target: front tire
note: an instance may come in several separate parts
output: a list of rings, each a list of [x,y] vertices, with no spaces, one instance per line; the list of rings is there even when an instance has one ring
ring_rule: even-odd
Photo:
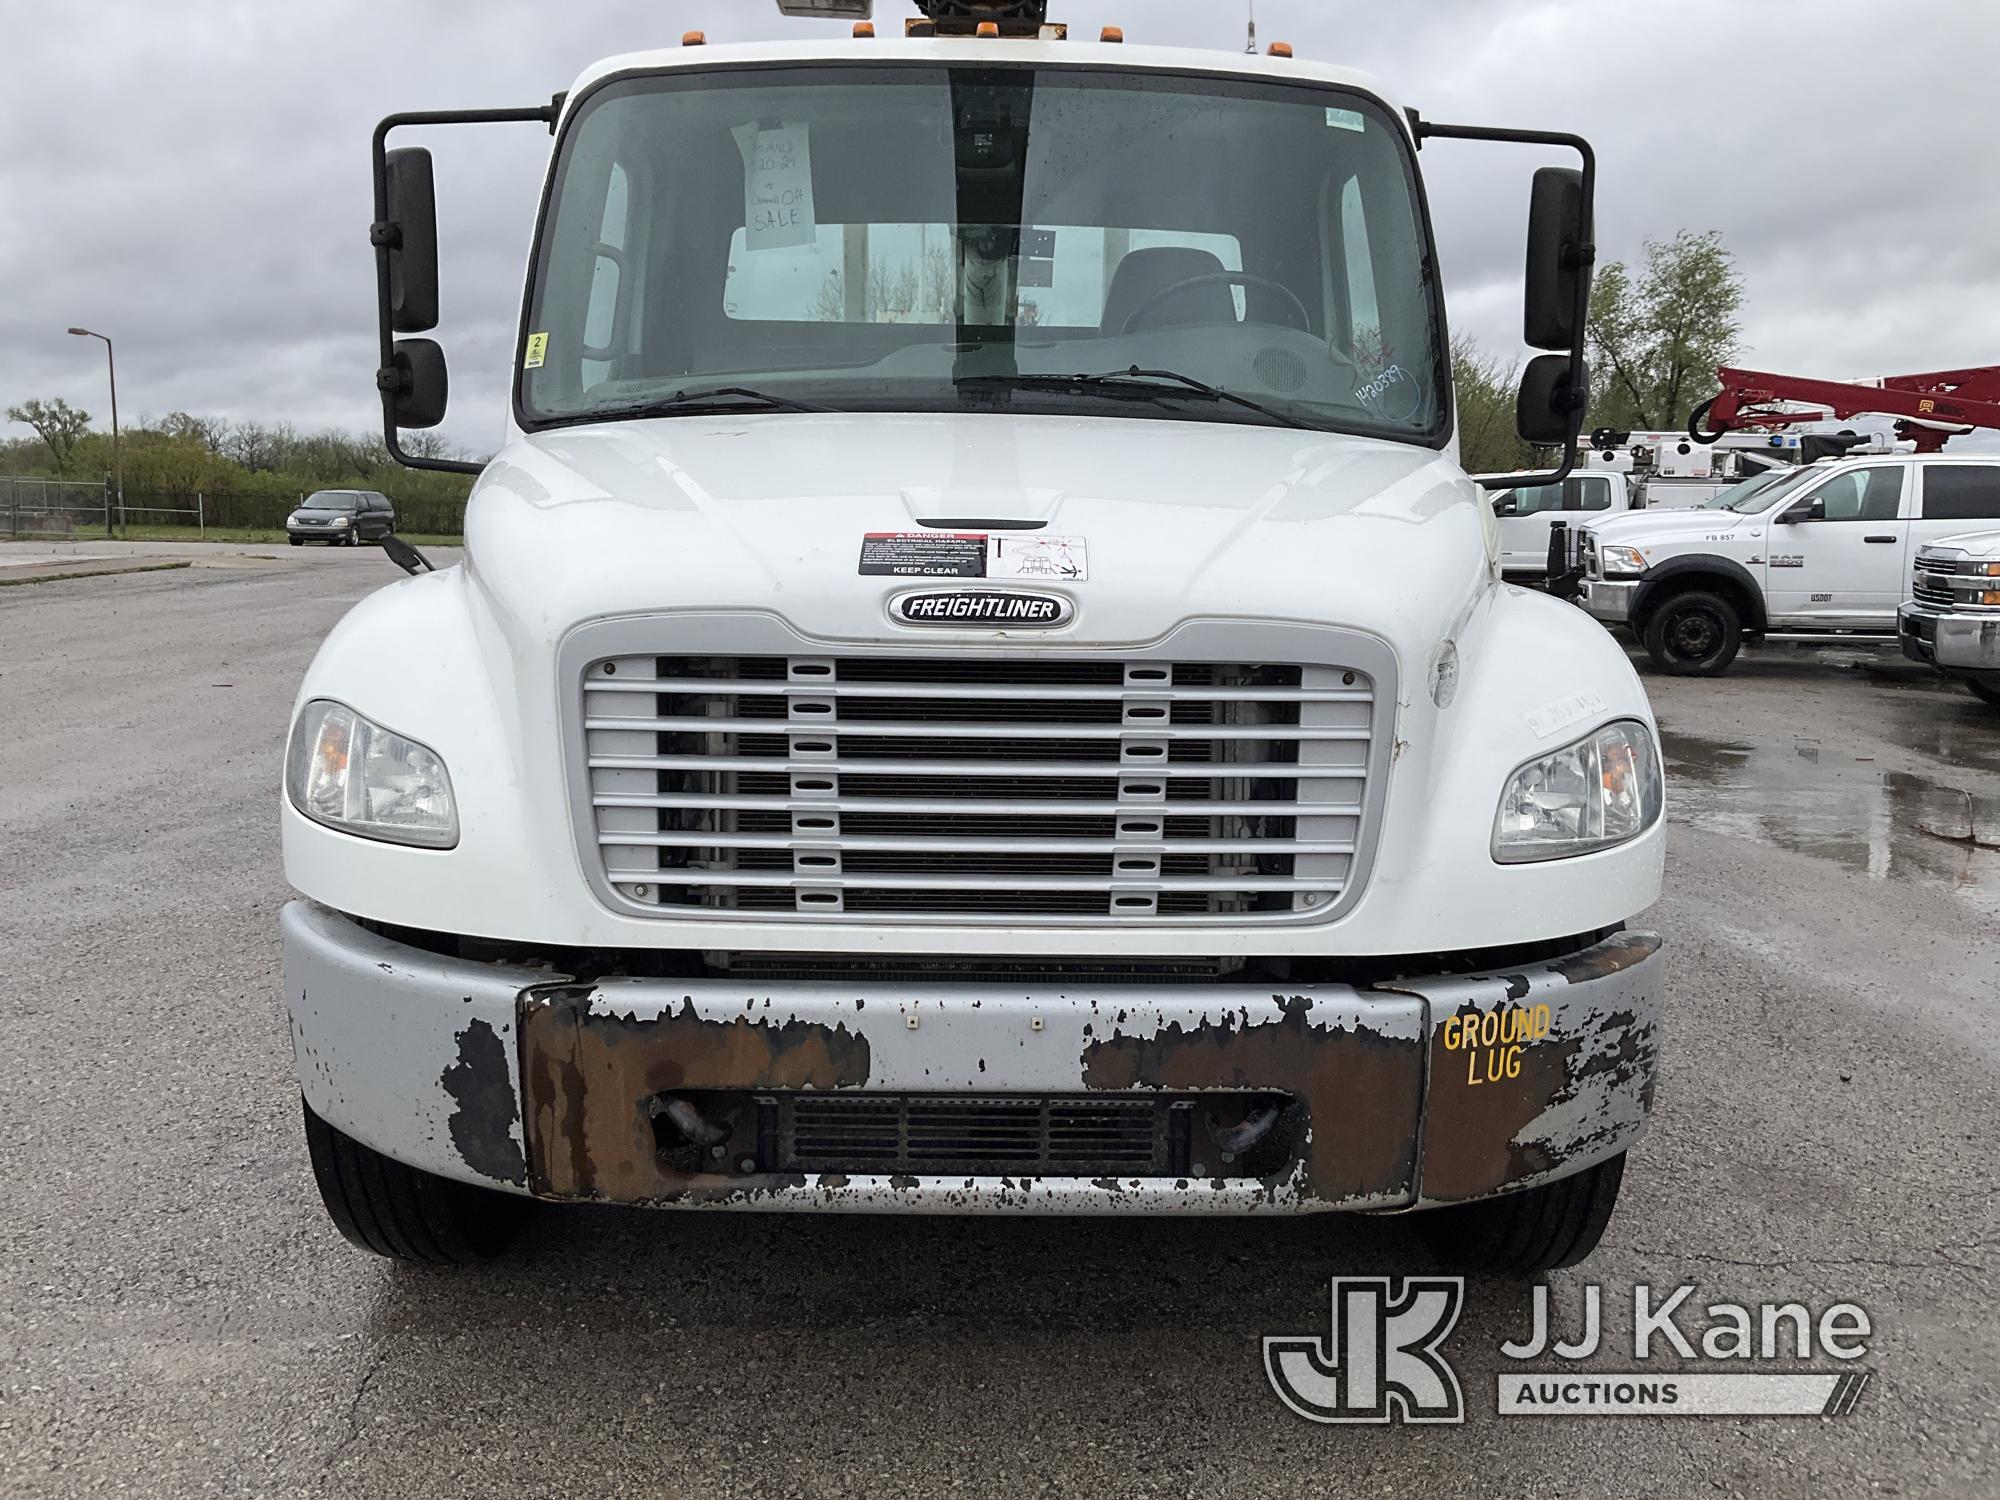
[[[1643,642],[1654,664],[1669,674],[1684,676],[1716,676],[1727,670],[1741,646],[1741,620],[1736,608],[1729,600],[1710,592],[1690,591],[1668,598],[1654,611],[1644,627]]]
[[[1965,685],[1971,694],[1989,706],[2000,707],[2000,674],[1987,674],[1982,676],[1965,679]]]
[[[1579,1263],[1595,1250],[1613,1216],[1627,1157],[1621,1153],[1570,1177],[1495,1198],[1424,1212],[1417,1216],[1416,1227],[1428,1250],[1449,1271],[1526,1279]]]
[[[290,545],[295,547],[302,546],[304,542],[303,538],[296,536],[291,536],[288,539]]]
[[[324,1121],[302,1100],[305,1131],[313,1172],[326,1212],[342,1235],[359,1248],[384,1257],[435,1265],[466,1266],[496,1257],[512,1244],[533,1208],[533,1201],[452,1181],[383,1156]]]

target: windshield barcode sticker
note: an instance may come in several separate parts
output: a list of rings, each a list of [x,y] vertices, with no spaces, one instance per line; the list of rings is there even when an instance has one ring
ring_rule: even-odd
[[[860,554],[859,572],[865,576],[1037,579],[1055,581],[1082,581],[1087,579],[1087,548],[1083,537],[993,536],[981,533],[865,533]]]

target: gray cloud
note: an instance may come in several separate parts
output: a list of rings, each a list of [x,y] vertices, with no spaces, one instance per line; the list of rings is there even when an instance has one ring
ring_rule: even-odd
[[[100,351],[61,332],[80,321],[117,337],[124,409],[368,427],[376,420],[366,144],[375,120],[396,109],[540,102],[603,54],[669,44],[697,25],[717,41],[844,31],[844,26],[780,21],[766,0],[549,6],[540,0],[456,0],[395,6],[226,0],[164,6],[144,0],[0,1],[12,63],[0,103],[0,348],[7,352],[0,403],[53,394],[104,412]],[[1722,230],[1747,281],[1747,363],[1838,378],[1999,360],[2000,142],[1986,127],[2000,54],[2000,9],[1982,0],[1943,0],[1894,25],[1865,0],[1826,0],[1809,11],[1704,0],[1437,0],[1422,7],[1258,0],[1261,34],[1377,74],[1394,96],[1436,118],[1577,129],[1600,151],[1600,247],[1624,259],[1682,227]],[[504,370],[548,137],[531,126],[436,132],[448,299],[442,337],[454,359],[453,438],[483,449],[502,428]],[[1502,355],[1515,352],[1526,186],[1537,152],[1435,142],[1424,154],[1454,323]],[[1240,48],[1243,7],[1234,0],[1061,0],[1056,12],[1082,29],[1121,23],[1134,41]],[[908,8],[882,0],[885,30]]]

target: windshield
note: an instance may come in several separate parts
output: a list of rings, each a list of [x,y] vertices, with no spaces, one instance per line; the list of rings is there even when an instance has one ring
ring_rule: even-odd
[[[1740,513],[1760,513],[1768,509],[1801,480],[1808,477],[1812,471],[1808,469],[1765,471],[1733,485],[1704,502],[1704,508],[1722,509]]]
[[[1449,418],[1429,251],[1404,131],[1377,102],[1343,91],[1175,75],[1036,68],[822,66],[627,76],[593,91],[566,132],[538,257],[523,350],[519,414],[525,426],[616,417],[686,393],[725,389],[839,409],[1047,411],[1309,425],[1441,444]],[[1263,412],[1151,377],[1090,386],[1049,381],[1048,376],[1170,371],[1253,401]]]
[[[356,497],[353,493],[331,492],[317,492],[308,497],[301,508],[337,512],[353,512],[356,508]]]

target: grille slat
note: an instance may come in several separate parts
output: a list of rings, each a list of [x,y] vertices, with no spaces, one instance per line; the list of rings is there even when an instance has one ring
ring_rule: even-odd
[[[596,841],[610,886],[641,911],[830,919],[891,915],[1133,923],[1285,916],[1330,908],[1347,888],[1362,847],[1369,768],[1377,747],[1377,683],[1342,666],[1067,659],[659,656],[601,660],[586,670],[583,729]]]

